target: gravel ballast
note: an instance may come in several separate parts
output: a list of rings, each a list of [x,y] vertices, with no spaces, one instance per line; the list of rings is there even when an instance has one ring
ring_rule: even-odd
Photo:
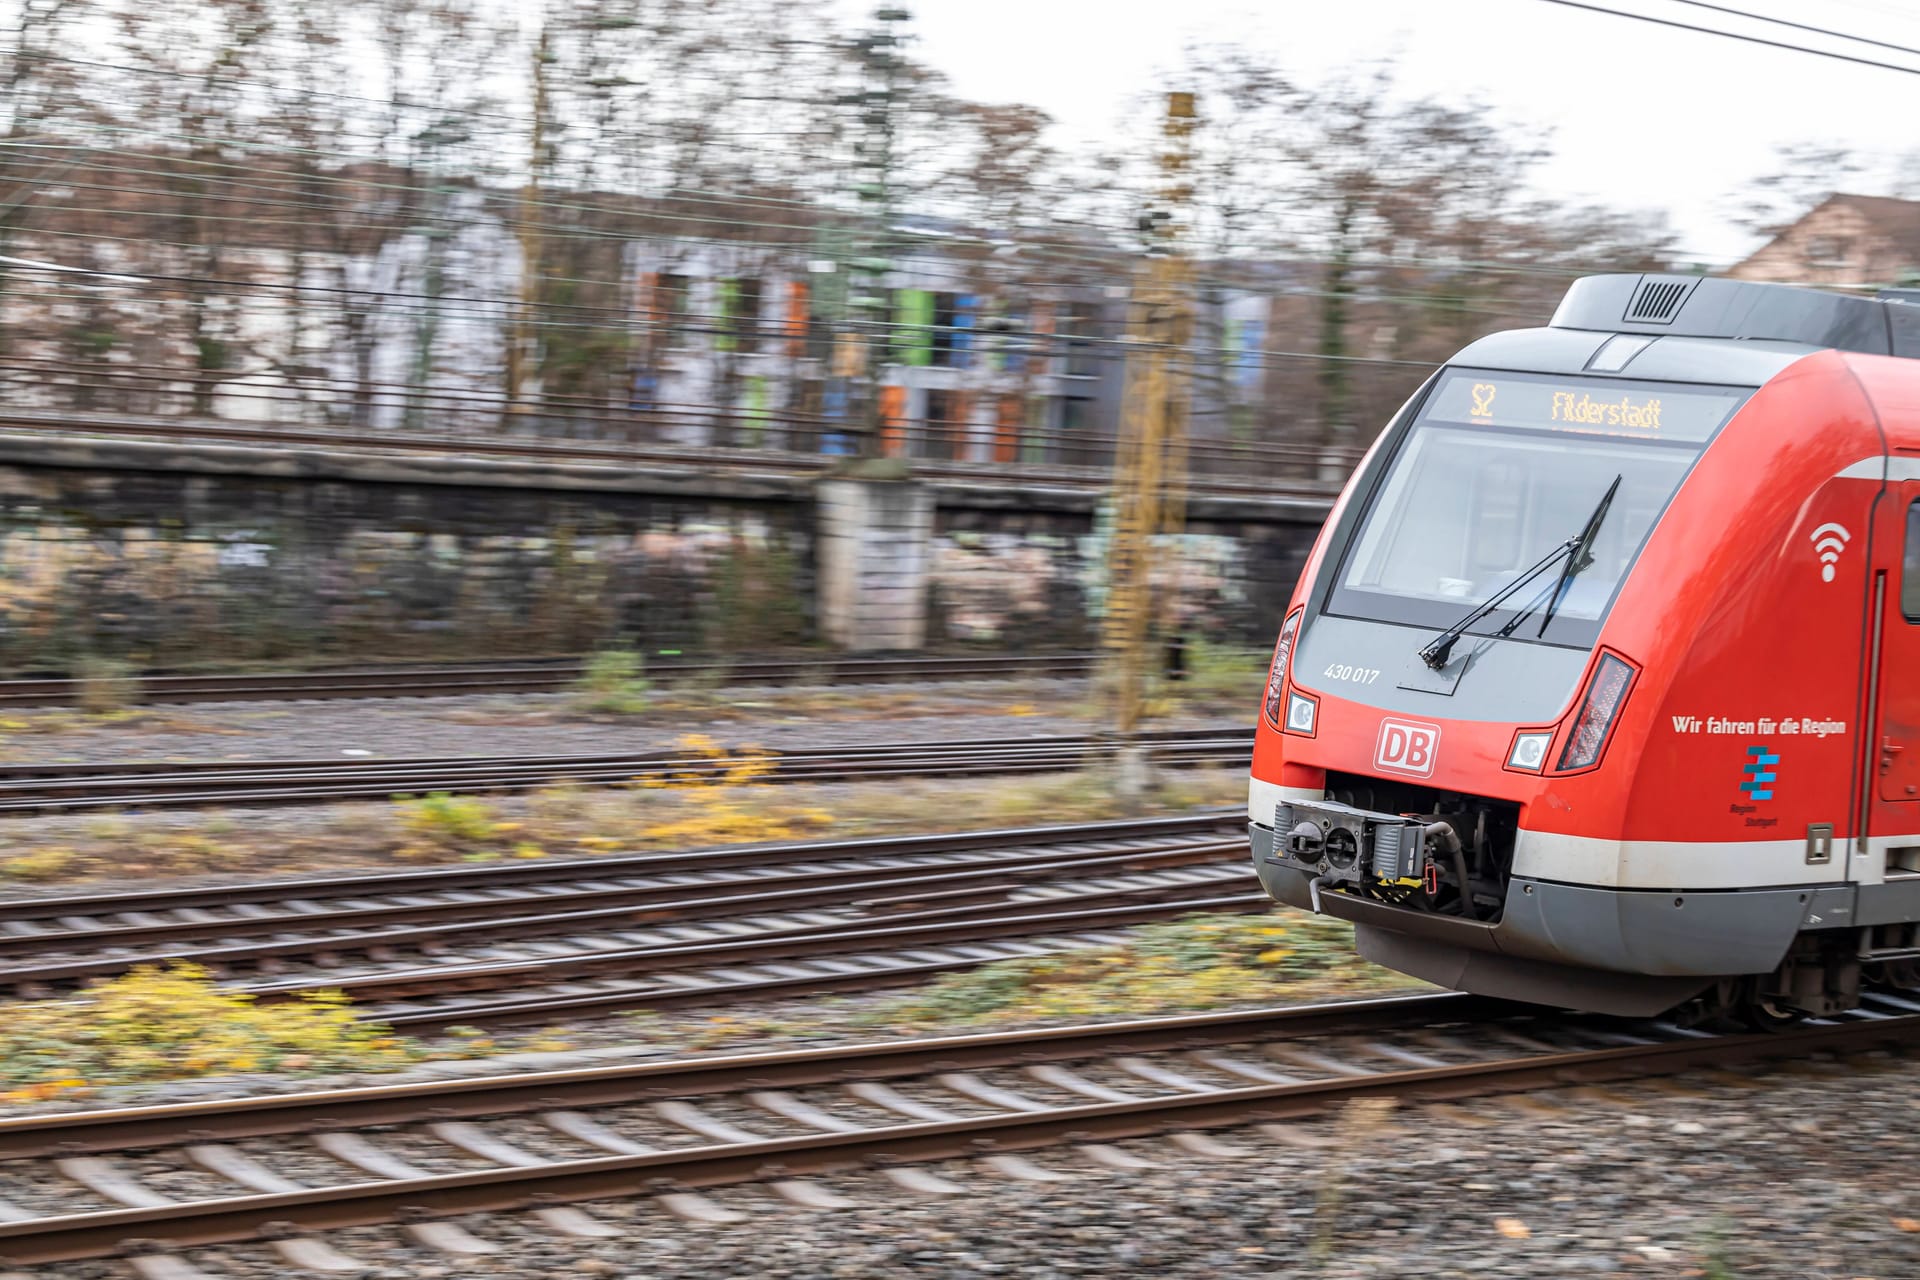
[[[500,1252],[465,1258],[434,1252],[391,1226],[330,1233],[326,1239],[381,1277],[590,1275],[655,1280],[815,1277],[1462,1277],[1867,1277],[1888,1280],[1920,1274],[1920,1222],[1912,1219],[1906,1182],[1920,1064],[1877,1057],[1843,1067],[1782,1069],[1743,1086],[1719,1075],[1397,1110],[1367,1122],[1356,1115],[1223,1134],[1243,1156],[1201,1159],[1159,1140],[1123,1144],[1155,1167],[1127,1175],[1100,1170],[1067,1148],[1036,1153],[1033,1163],[1070,1176],[1064,1182],[1032,1183],[999,1178],[966,1161],[930,1167],[965,1187],[965,1195],[917,1199],[868,1174],[818,1180],[859,1207],[827,1212],[796,1211],[759,1186],[715,1190],[712,1199],[749,1215],[736,1225],[688,1224],[647,1198],[582,1206],[624,1234],[606,1242],[559,1238],[526,1214],[460,1220]],[[189,1258],[211,1276],[280,1277],[286,1264],[265,1245],[193,1250]],[[126,1277],[125,1263],[86,1263],[36,1269],[35,1277]]]
[[[144,708],[123,718],[91,720],[63,710],[20,710],[8,715],[25,728],[5,734],[0,763],[90,762],[135,759],[242,761],[635,752],[669,748],[690,732],[707,734],[722,742],[778,748],[1086,733],[1088,686],[1081,680],[956,682],[920,687],[850,686],[843,690],[729,689],[702,707],[676,708],[670,701],[633,717],[580,715],[567,694],[479,695],[442,698],[239,702]]]

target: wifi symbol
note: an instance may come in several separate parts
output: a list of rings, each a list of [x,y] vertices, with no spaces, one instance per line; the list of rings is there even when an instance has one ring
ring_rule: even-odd
[[[1852,536],[1844,526],[1834,522],[1828,522],[1816,528],[1810,536],[1821,563],[1821,576],[1824,581],[1831,582],[1835,575],[1835,565]]]

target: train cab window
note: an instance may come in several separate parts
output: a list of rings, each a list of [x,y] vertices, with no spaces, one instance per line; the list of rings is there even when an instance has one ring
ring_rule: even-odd
[[[1496,459],[1488,463],[1476,477],[1474,501],[1479,511],[1481,530],[1467,549],[1471,562],[1466,571],[1474,574],[1493,571],[1512,563],[1527,550],[1520,544],[1527,522],[1525,476],[1512,462]]]
[[[1910,505],[1907,513],[1901,577],[1900,596],[1901,609],[1908,622],[1920,622],[1920,501]]]
[[[1618,475],[1619,483],[1578,575],[1558,585],[1559,573],[1545,573],[1471,630],[1552,644],[1588,646],[1657,520],[1713,435],[1751,393],[1744,389],[1606,379],[1449,370],[1436,384],[1408,433],[1400,440],[1349,542],[1326,607],[1335,614],[1424,627],[1444,627],[1500,591],[1581,531]],[[1557,584],[1560,594],[1545,630],[1519,624],[1518,614],[1542,617]]]

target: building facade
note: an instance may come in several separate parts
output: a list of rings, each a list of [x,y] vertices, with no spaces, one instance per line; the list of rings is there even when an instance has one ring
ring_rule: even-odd
[[[449,435],[500,431],[641,439],[696,448],[781,448],[830,453],[876,452],[919,459],[1106,467],[1126,409],[1129,283],[1136,260],[1100,244],[1034,246],[914,218],[893,226],[884,271],[854,284],[856,258],[804,231],[790,243],[596,230],[586,265],[541,261],[531,285],[513,200],[470,184],[425,188],[354,233],[316,233],[220,205],[224,240],[214,247],[131,240],[145,207],[90,214],[94,248],[28,229],[9,247],[0,312],[13,365],[5,371],[15,405],[56,412],[181,416]],[[1264,349],[1285,324],[1297,325],[1310,283],[1272,265],[1234,264],[1236,286],[1201,288],[1192,348],[1184,353],[1196,439],[1268,438],[1300,367],[1275,368]],[[594,377],[566,386],[560,377],[575,354],[599,362]],[[850,306],[855,287],[880,295]],[[369,174],[370,202],[386,187]]]
[[[1832,287],[1899,286],[1920,281],[1920,201],[1834,193],[1725,274],[1735,279]]]

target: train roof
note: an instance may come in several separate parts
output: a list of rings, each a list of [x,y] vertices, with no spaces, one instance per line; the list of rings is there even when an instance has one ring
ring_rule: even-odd
[[[1759,387],[1806,355],[1827,349],[1920,359],[1920,291],[1889,291],[1874,299],[1790,286],[1703,277],[1656,274],[1609,274],[1580,278],[1569,288],[1548,327],[1494,333],[1471,344],[1448,363],[1539,372],[1714,383]],[[1645,337],[1615,359],[1601,354],[1618,334]]]
[[[1791,286],[1705,277],[1650,274],[1611,274],[1580,278],[1570,287],[1550,323],[1552,328],[1699,338],[1772,341],[1870,354],[1920,358],[1920,306],[1909,300],[1912,291],[1889,291],[1873,299]]]

